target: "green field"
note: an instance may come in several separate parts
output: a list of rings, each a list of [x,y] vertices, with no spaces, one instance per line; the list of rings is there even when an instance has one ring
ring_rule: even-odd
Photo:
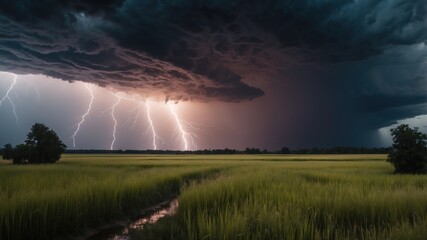
[[[162,220],[146,229],[132,233],[132,239],[426,239],[427,232],[427,175],[393,175],[393,168],[385,161],[386,155],[64,155],[63,159],[54,165],[24,166],[14,166],[5,161],[0,161],[0,239],[48,239],[82,235],[87,230],[130,215],[134,212],[179,194],[179,207],[176,215]]]

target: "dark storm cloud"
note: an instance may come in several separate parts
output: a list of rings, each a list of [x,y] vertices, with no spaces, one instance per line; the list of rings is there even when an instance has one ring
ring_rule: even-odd
[[[265,94],[261,89],[251,86],[248,82],[254,72],[277,73],[301,64],[311,64],[341,62],[359,60],[382,53],[390,47],[416,44],[427,41],[426,21],[427,5],[426,0],[306,1],[297,0],[243,1],[204,1],[184,0],[174,1],[148,0],[144,1],[130,0],[87,1],[47,0],[34,1],[30,0],[10,1],[0,0],[0,70],[22,73],[38,73],[66,80],[80,80],[121,89],[137,91],[147,95],[161,95],[168,99],[204,101],[216,100],[225,101],[239,101],[256,98]],[[423,102],[424,98],[410,95],[390,101],[382,98],[383,92],[378,96],[368,96],[367,103],[374,99],[380,100],[375,106],[368,107],[368,111],[403,105]]]
[[[180,49],[179,44],[186,44],[181,39],[183,33],[173,26],[173,22],[161,20],[161,16],[152,15],[156,2],[149,3],[146,9],[141,9],[142,5],[128,1],[43,1],[16,1],[12,3],[4,1],[0,2],[1,15],[0,20],[0,60],[1,70],[22,73],[42,74],[66,80],[80,80],[120,89],[136,91],[146,96],[163,96],[167,99],[205,101],[215,100],[224,101],[242,101],[264,95],[262,90],[248,85],[242,81],[242,76],[228,69],[225,64],[217,63],[209,56],[200,57],[201,53],[194,49],[191,55],[188,47]],[[128,9],[142,10],[138,13],[132,12]]]
[[[361,59],[381,52],[387,47],[394,44],[413,44],[426,40],[426,1],[415,1],[237,1],[202,1],[180,0],[173,1],[97,0],[85,1],[57,0],[31,0],[9,1],[2,0],[0,4],[0,62],[2,70],[20,73],[39,73],[67,80],[77,80],[94,82],[100,85],[134,89],[146,94],[160,94],[172,99],[237,101],[263,96],[263,91],[244,82],[254,71],[275,72],[279,69],[286,69],[301,62],[342,61]]]
[[[380,110],[384,110],[387,109],[407,106],[419,104],[427,102],[427,95],[417,96],[398,96],[384,95],[382,96],[378,95],[373,96],[367,96],[363,97],[363,101],[361,102],[363,110],[370,112],[376,112]]]
[[[219,104],[223,114],[213,113],[215,120],[229,117],[239,123],[228,129],[230,121],[218,126],[230,136],[217,142],[233,144],[231,139],[247,138],[242,144],[265,141],[262,146],[268,148],[272,146],[279,148],[288,142],[290,147],[301,147],[368,144],[367,138],[378,129],[402,119],[427,113],[427,0],[251,0],[84,0],[0,0],[0,70],[24,74],[42,74],[68,81],[84,81],[119,90],[137,92],[144,96],[175,100],[239,102],[263,96],[265,91],[267,96],[249,104]],[[70,105],[62,111],[71,112]],[[77,108],[78,102],[72,102]]]

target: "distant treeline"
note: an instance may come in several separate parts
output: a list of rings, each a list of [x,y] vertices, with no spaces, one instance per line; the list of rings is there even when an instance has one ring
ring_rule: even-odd
[[[227,149],[229,148],[221,149],[212,149],[196,150],[192,151],[190,150],[186,151],[176,150],[72,150],[70,149],[65,151],[65,153],[86,154],[388,154],[391,148],[375,148],[353,147],[344,147],[322,148],[314,148],[294,149],[290,149],[284,146],[281,150],[271,151],[265,150],[267,149],[262,150],[257,148],[246,148],[245,150]]]
[[[332,148],[310,148],[304,149],[290,150],[290,153],[295,154],[387,154],[389,153],[391,149],[390,147],[386,148],[382,147],[383,148],[379,148],[349,147],[334,147]]]

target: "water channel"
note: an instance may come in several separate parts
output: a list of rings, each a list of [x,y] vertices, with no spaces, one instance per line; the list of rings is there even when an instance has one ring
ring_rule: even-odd
[[[141,231],[147,225],[155,224],[157,222],[161,219],[168,216],[172,216],[175,214],[178,207],[178,198],[172,200],[161,203],[147,210],[143,211],[143,214],[134,219],[130,222],[124,225],[119,225],[106,228],[102,229],[98,231],[94,234],[85,239],[89,240],[130,240],[132,231]]]

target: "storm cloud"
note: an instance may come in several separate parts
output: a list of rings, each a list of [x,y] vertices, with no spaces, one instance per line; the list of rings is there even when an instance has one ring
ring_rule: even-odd
[[[402,1],[299,1],[295,0],[269,1],[196,1],[189,0],[173,1],[149,0],[145,1],[127,0],[92,1],[50,0],[33,1],[29,0],[11,1],[1,0],[0,5],[0,70],[24,74],[41,74],[69,81],[77,80],[95,83],[99,85],[138,92],[143,95],[162,96],[166,99],[201,101],[241,101],[262,96],[264,91],[249,84],[246,80],[255,72],[267,72],[265,78],[296,65],[309,63],[354,61],[377,55],[393,45],[410,45],[424,42],[427,38],[426,23],[427,4],[424,0]]]
[[[211,106],[225,102],[244,102],[238,105],[227,104],[231,111],[223,110],[225,114],[235,116],[240,133],[259,131],[246,139],[266,139],[263,147],[278,146],[290,138],[290,146],[330,146],[342,144],[374,144],[370,134],[401,119],[427,114],[427,0],[315,0],[218,0],[214,1],[172,0],[22,0],[12,1],[0,0],[0,70],[20,74],[40,74],[68,81],[90,82],[100,86],[139,94],[144,97],[165,101],[215,102]],[[256,123],[260,130],[252,127]]]

